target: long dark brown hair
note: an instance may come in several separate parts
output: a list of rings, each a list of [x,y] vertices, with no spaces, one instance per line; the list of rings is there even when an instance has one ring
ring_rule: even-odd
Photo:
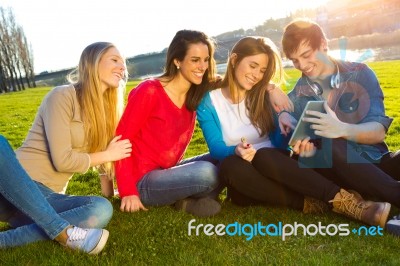
[[[166,63],[164,69],[164,73],[158,78],[164,78],[168,81],[172,80],[179,73],[174,63],[174,60],[183,61],[191,44],[203,43],[208,46],[209,60],[208,68],[205,72],[202,82],[198,85],[192,84],[187,94],[185,103],[187,110],[195,111],[209,85],[209,83],[215,80],[216,65],[214,57],[215,45],[213,41],[203,32],[191,30],[180,30],[175,35],[168,48],[166,59]]]

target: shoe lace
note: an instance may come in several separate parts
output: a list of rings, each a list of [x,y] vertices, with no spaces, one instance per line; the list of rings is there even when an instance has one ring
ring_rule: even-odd
[[[393,216],[393,220],[400,220],[400,214]]]
[[[350,193],[343,196],[343,194],[342,193],[342,198],[338,199],[334,199],[329,202],[333,202],[332,203],[336,202],[340,203],[338,207],[339,210],[345,213],[349,214],[358,219],[361,219],[362,215],[363,212],[366,207],[366,205],[362,202],[358,202],[357,204],[357,200],[353,194]]]
[[[85,238],[87,234],[87,231],[88,230],[77,227],[74,227],[70,235],[69,236],[69,240],[72,241],[77,241],[81,240]]]

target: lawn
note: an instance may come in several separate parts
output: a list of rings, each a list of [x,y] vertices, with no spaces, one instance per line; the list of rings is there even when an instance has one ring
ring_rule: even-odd
[[[250,240],[245,240],[251,228],[248,224],[243,235],[229,236],[207,235],[203,233],[197,236],[194,229],[188,236],[188,224],[192,219],[196,219],[192,224],[228,225],[234,223],[271,225],[300,223],[311,227],[320,223],[324,226],[346,224],[349,229],[358,229],[363,225],[332,213],[320,215],[306,215],[296,211],[284,209],[260,207],[242,208],[235,206],[228,202],[223,203],[222,213],[212,218],[197,218],[184,213],[177,212],[170,207],[150,207],[148,212],[124,213],[119,211],[119,199],[115,197],[110,199],[114,207],[114,216],[107,228],[110,232],[110,238],[104,251],[97,256],[91,256],[66,250],[52,240],[0,251],[0,265],[165,265],[258,265],[262,264],[275,265],[400,265],[399,248],[400,238],[385,234],[381,235],[366,235],[364,230],[359,234],[351,232],[346,236],[304,236],[300,230],[298,236],[288,236],[284,242],[280,236],[266,236],[256,235]],[[19,147],[31,125],[38,107],[43,97],[51,88],[36,88],[21,92],[0,95],[0,133],[7,137],[14,148]],[[386,140],[391,150],[400,150],[400,122],[399,118],[400,102],[399,88],[400,84],[400,61],[368,63],[377,74],[384,92],[387,115],[395,118]],[[70,183],[67,192],[78,195],[100,195],[100,189],[96,172],[90,172],[84,175],[76,175]],[[195,134],[186,154],[187,157],[206,152],[207,148],[200,129],[196,128]],[[291,89],[299,74],[296,70],[287,69],[288,79],[287,90]],[[131,82],[127,85],[128,91],[137,83]],[[0,229],[7,230],[7,224],[0,224]],[[392,208],[394,215],[399,209]]]

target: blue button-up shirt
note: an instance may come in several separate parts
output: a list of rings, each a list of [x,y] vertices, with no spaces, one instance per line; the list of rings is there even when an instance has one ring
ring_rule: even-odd
[[[304,75],[299,79],[294,88],[288,95],[294,104],[295,110],[292,115],[298,120],[305,107],[306,103],[311,100],[327,100],[328,104],[340,120],[347,123],[358,124],[369,122],[377,122],[383,125],[387,132],[393,119],[385,115],[385,110],[383,100],[384,98],[382,90],[375,74],[368,66],[362,63],[339,61],[335,61],[338,67],[339,72],[333,75],[338,75],[338,88],[332,88],[327,99],[323,99],[315,93],[311,87],[310,80]],[[373,161],[379,161],[382,156],[388,152],[388,147],[384,142],[373,145],[359,144],[348,140],[349,145],[355,149],[360,155],[367,156]]]

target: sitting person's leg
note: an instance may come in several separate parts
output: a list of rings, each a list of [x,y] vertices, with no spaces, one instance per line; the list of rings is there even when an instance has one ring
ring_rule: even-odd
[[[399,151],[393,152],[387,153],[389,154],[384,155],[381,161],[377,166],[386,173],[395,179],[399,181],[400,181],[400,166],[399,168],[400,162],[400,149]]]
[[[2,221],[7,222],[14,220],[14,215],[19,213],[24,214],[24,221],[35,221],[33,223],[0,233],[0,248],[18,246],[40,240],[49,239],[53,239],[74,249],[78,249],[93,254],[100,252],[107,240],[108,236],[108,231],[104,230],[87,230],[76,227],[72,227],[68,221],[59,216],[47,201],[34,181],[29,177],[16,158],[12,149],[5,138],[0,135],[0,208]],[[70,242],[70,237],[74,237],[80,245],[78,246]],[[75,230],[79,230],[80,239],[76,238]],[[94,237],[97,241],[92,241]]]
[[[311,168],[305,167],[301,167],[297,161],[289,157],[289,154],[283,150],[272,148],[265,148],[258,150],[252,162],[253,166],[264,176],[288,187],[300,194],[312,197],[323,201],[327,203],[334,198],[335,195],[340,191],[340,187],[331,181],[321,176]]]
[[[299,194],[276,182],[260,174],[251,163],[235,155],[233,155],[224,159],[221,164],[220,171],[220,175],[227,185],[228,189],[233,188],[233,202],[238,201],[244,204],[249,203],[253,200],[253,203],[259,203],[292,208],[299,210],[303,210],[304,200],[303,195]],[[239,192],[240,194],[234,193]]]
[[[332,153],[333,163],[332,171],[335,173],[335,177],[349,188],[357,191],[363,195],[377,198],[381,200],[386,201],[400,207],[400,183],[395,179],[380,169],[377,164],[372,163],[364,157],[360,156],[358,152],[353,149],[344,139],[338,139],[333,141]],[[357,158],[358,163],[349,163],[348,158]],[[393,160],[398,160],[398,156]],[[383,161],[382,164],[386,164]]]
[[[40,190],[49,203],[59,215],[70,223],[81,227],[90,228],[103,228],[108,224],[112,217],[113,213],[113,207],[109,200],[100,196],[77,196],[60,194],[53,191],[40,183],[37,184]]]
[[[262,175],[278,182],[303,195],[306,195],[316,199],[321,200],[327,203],[332,203],[333,209],[331,210],[371,225],[378,225],[384,228],[388,217],[390,209],[390,203],[366,201],[356,193],[347,191],[343,189],[317,172],[310,168],[298,164],[298,162],[289,157],[286,152],[278,149],[264,148],[258,151],[253,159],[252,164]]]
[[[151,171],[145,175],[138,183],[138,189],[140,194],[140,198],[144,205],[160,206],[165,205],[178,204],[180,209],[186,209],[187,202],[190,205],[197,204],[199,205],[192,207],[202,209],[198,212],[189,210],[190,213],[200,216],[210,216],[219,212],[220,206],[218,202],[213,199],[213,193],[219,186],[219,182],[217,174],[217,167],[212,163],[205,161],[194,161],[183,164],[167,169],[159,169]],[[209,211],[205,210],[207,207],[202,205],[209,205]],[[183,202],[179,201],[190,198],[190,200]],[[190,210],[192,208],[188,206]]]
[[[214,165],[219,169],[220,164],[218,160],[212,158],[210,154],[211,153],[206,153],[199,155],[185,159],[184,159],[178,163],[178,166],[198,161],[204,161],[212,163]],[[220,194],[224,188],[225,186],[225,182],[224,184],[223,180],[219,179],[219,185],[207,196],[214,199],[218,199],[218,198]]]
[[[178,165],[182,165],[193,162],[198,161],[206,161],[211,163],[215,165],[218,165],[219,161],[211,157],[210,153],[205,153],[196,156],[185,159],[184,159],[178,163]]]
[[[241,193],[232,186],[228,184],[227,189],[227,199],[231,201],[233,204],[244,207],[261,205],[265,205],[267,203],[257,200],[256,200]]]
[[[12,219],[13,214],[19,210],[30,217],[35,220],[38,238],[43,238],[47,237],[53,239],[65,228],[70,225],[67,221],[58,216],[54,210],[45,199],[36,185],[23,169],[16,158],[14,152],[4,137],[0,136],[0,194],[2,195],[0,204],[8,209],[9,215],[5,218]],[[0,246],[4,247],[23,244],[39,240],[37,239],[30,239],[28,235],[19,234],[15,230],[15,241],[9,242],[9,235],[3,235],[5,239],[0,242]],[[7,214],[3,213],[4,218]],[[9,223],[8,219],[4,221]]]
[[[221,166],[221,170],[220,175],[227,185],[228,195],[233,203],[240,206],[263,205],[281,206],[301,210],[305,213],[322,213],[327,211],[331,208],[326,202],[302,195],[277,182],[262,175],[254,168],[252,164],[242,159],[235,155],[225,158]]]

